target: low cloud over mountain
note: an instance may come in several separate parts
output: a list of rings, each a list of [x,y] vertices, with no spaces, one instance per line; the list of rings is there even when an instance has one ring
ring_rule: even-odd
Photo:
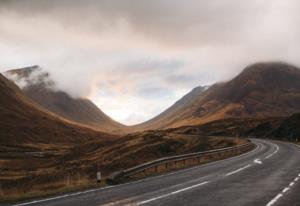
[[[55,82],[51,78],[50,74],[46,72],[38,66],[30,67],[6,71],[5,76],[13,81],[21,87],[23,91],[27,96],[47,110],[70,121],[94,128],[103,131],[115,133],[121,133],[126,128],[124,125],[120,124],[113,120],[104,113],[95,105],[89,100],[84,98],[76,98],[71,96],[64,91],[57,89]]]

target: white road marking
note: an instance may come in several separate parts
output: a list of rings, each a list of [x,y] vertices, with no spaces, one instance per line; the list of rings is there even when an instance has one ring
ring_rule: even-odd
[[[22,203],[14,205],[12,206],[21,206],[30,205],[32,204],[44,202],[52,200],[60,199],[68,197],[76,196],[77,195],[89,193],[97,191],[106,189],[114,187],[112,186],[108,186],[106,187],[105,187],[97,189],[88,190],[80,192],[73,193],[59,196],[54,197],[45,199],[37,200],[29,202]]]
[[[262,164],[262,161],[260,159],[256,159],[255,158],[254,163],[258,164]]]
[[[286,188],[285,187],[283,191],[281,192],[285,193],[286,192],[291,188],[287,187]]]
[[[249,164],[245,166],[236,170],[226,174],[225,176],[229,176],[242,171],[252,166]]]
[[[271,143],[276,146],[274,147],[276,148],[274,152],[269,155],[264,158],[267,159],[268,159],[274,155],[279,151],[279,149],[278,145]]]
[[[204,176],[193,180],[178,184],[170,186],[170,187],[163,188],[152,192],[146,193],[145,193],[142,195],[124,199],[119,200],[102,205],[103,206],[107,206],[122,205],[131,206],[136,205],[136,203],[124,204],[127,203],[129,201],[133,202],[133,199],[137,200],[139,198],[143,198],[141,197],[146,195],[151,196],[155,196],[157,192],[158,193],[163,193],[167,192],[171,190],[175,190],[181,187],[186,187],[187,184],[196,183],[194,182],[199,182],[199,181],[204,179],[208,177],[209,176]]]
[[[293,182],[292,181],[289,185],[289,187],[291,187],[296,183]]]
[[[290,190],[293,185],[297,182],[299,178],[297,177],[293,180],[295,181],[290,182],[289,186],[283,189],[281,193],[280,193],[267,204],[266,206],[271,206],[275,204],[283,195],[285,193]],[[299,172],[298,177],[300,174]]]
[[[209,183],[209,181],[205,181],[207,182],[204,182],[188,187],[178,190],[159,196],[146,200],[139,202],[133,205],[141,205],[149,203],[157,200],[160,199],[164,198],[177,194],[191,189],[202,186]]]
[[[283,195],[284,194],[279,193],[281,194],[279,194],[269,202],[266,206],[271,206],[277,202]]]
[[[268,159],[273,156],[273,153],[271,154],[264,158],[267,159]]]

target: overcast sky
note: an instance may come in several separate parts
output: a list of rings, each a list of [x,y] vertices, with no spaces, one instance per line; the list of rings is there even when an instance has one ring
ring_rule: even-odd
[[[235,0],[14,0],[0,0],[0,72],[10,69],[34,65],[39,65],[51,73],[59,88],[67,91],[74,96],[88,97],[102,110],[113,118],[126,124],[134,124],[147,120],[163,111],[195,86],[212,84],[217,81],[228,80],[242,70],[246,65],[259,61],[286,61],[300,66],[300,0],[253,0],[249,1]]]

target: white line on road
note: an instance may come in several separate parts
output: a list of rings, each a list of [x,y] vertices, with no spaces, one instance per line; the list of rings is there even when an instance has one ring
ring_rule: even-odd
[[[106,187],[95,189],[88,190],[80,192],[73,193],[59,196],[49,198],[45,199],[37,200],[29,202],[22,203],[14,205],[15,206],[22,206],[34,204],[38,203],[45,202],[52,200],[60,199],[63,198],[70,197],[82,194],[89,193],[101,190],[107,189],[112,187],[114,186],[108,186]]]
[[[283,195],[281,193],[279,194],[269,202],[266,206],[271,206],[277,202]]]
[[[273,153],[271,154],[264,158],[267,159],[268,159],[273,156]]]
[[[168,197],[172,195],[174,195],[188,190],[204,185],[209,183],[209,181],[205,181],[207,182],[204,182],[188,187],[178,190],[159,196],[146,200],[136,203],[135,205],[141,205],[149,203],[156,200]]]
[[[276,148],[274,152],[269,155],[264,158],[267,159],[268,159],[274,155],[279,151],[279,149],[278,145],[271,143],[276,146],[274,147]]]
[[[262,164],[262,161],[260,159],[256,159],[255,158],[254,163],[258,164]]]
[[[241,168],[226,174],[225,176],[229,176],[242,171],[252,166],[249,164]]]
[[[288,190],[291,188],[287,187],[282,191],[284,193],[288,191]]]
[[[297,177],[291,182],[290,182],[289,186],[283,189],[281,193],[280,193],[267,204],[266,206],[271,206],[275,204],[284,194],[285,193],[291,189],[292,186],[293,188],[293,185],[300,179]],[[300,174],[300,172],[299,174],[298,177]]]

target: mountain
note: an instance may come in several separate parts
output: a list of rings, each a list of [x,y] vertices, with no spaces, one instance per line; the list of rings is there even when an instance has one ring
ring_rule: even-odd
[[[156,129],[160,129],[165,128],[167,121],[169,125],[170,120],[174,119],[174,117],[179,115],[183,113],[186,109],[190,108],[192,105],[197,99],[208,87],[206,86],[200,86],[195,88],[190,92],[184,96],[169,108],[154,118],[148,121],[138,125],[132,127],[133,130],[139,130]]]
[[[68,120],[91,127],[95,129],[107,132],[117,133],[121,133],[127,127],[113,120],[109,117],[103,112],[94,104],[90,100],[83,98],[74,98],[65,92],[60,90],[55,89],[55,83],[50,77],[49,73],[45,72],[38,66],[33,66],[20,69],[10,70],[4,73],[6,77],[12,80],[21,87],[24,93],[33,100],[48,110]]]
[[[205,123],[220,119],[233,118],[262,118],[280,116],[287,116],[300,111],[300,69],[292,65],[278,62],[270,63],[259,63],[248,66],[237,76],[230,81],[213,85],[206,90],[201,90],[197,92],[194,90],[180,100],[173,106],[157,117],[145,123],[136,126],[136,128],[141,129],[145,128],[150,129],[179,127],[185,125],[193,125]],[[181,106],[179,110],[175,108],[179,108],[176,104]],[[186,98],[191,96],[193,98]]]
[[[0,115],[1,119],[0,124],[0,143],[1,147],[8,145],[35,144],[39,143],[42,144],[47,144],[76,143],[85,142],[89,140],[97,140],[115,138],[116,136],[97,131],[66,122],[62,119],[54,114],[50,113],[27,97],[14,83],[10,81],[0,74]]]

